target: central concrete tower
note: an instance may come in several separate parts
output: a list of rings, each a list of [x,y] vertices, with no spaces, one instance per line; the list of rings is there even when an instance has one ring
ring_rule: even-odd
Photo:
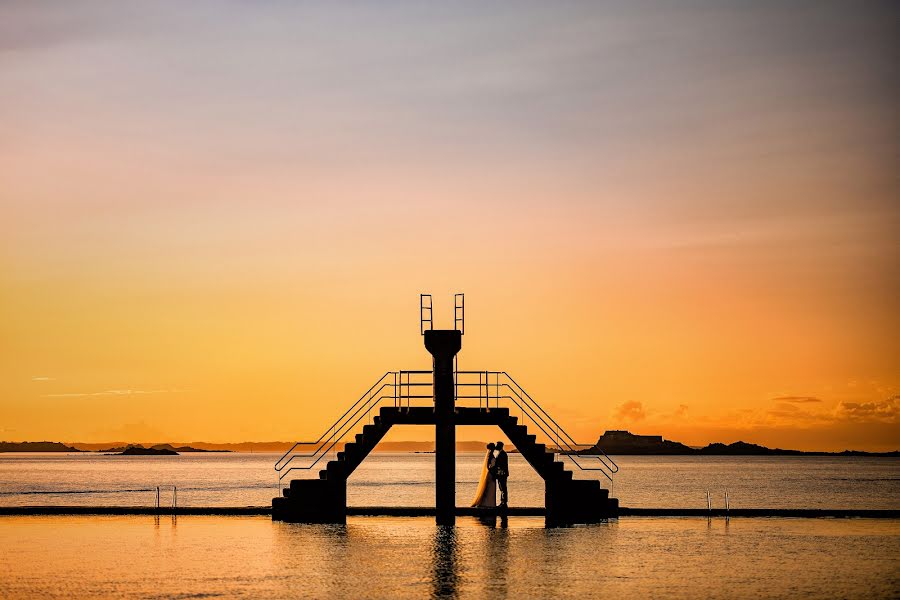
[[[428,330],[424,332],[424,345],[433,358],[433,378],[435,425],[436,522],[440,525],[453,525],[455,521],[455,412],[454,359],[461,348],[461,330]]]

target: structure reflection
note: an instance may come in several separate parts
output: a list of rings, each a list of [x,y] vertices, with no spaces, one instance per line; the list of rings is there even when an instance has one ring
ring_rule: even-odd
[[[456,528],[452,526],[437,526],[433,537],[432,554],[433,577],[432,584],[433,588],[432,596],[436,598],[456,598],[458,594],[458,542]]]

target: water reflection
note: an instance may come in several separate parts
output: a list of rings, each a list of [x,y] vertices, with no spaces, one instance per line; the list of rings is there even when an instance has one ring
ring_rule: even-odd
[[[218,596],[275,599],[298,597],[323,598],[568,598],[653,597],[680,599],[786,597],[897,598],[896,556],[900,553],[900,519],[737,519],[629,518],[610,524],[554,529],[543,529],[540,518],[510,517],[509,528],[461,518],[455,528],[436,528],[429,518],[355,518],[346,526],[307,525],[273,522],[265,517],[237,518],[179,516],[176,523],[165,514],[156,529],[156,517],[2,517],[0,527],[0,598],[136,597],[153,598]]]
[[[509,595],[508,585],[509,569],[509,547],[510,533],[507,527],[507,520],[504,515],[500,520],[500,528],[489,531],[487,549],[487,566],[488,580],[487,587],[489,595],[503,597]]]
[[[437,526],[434,533],[432,547],[432,564],[433,568],[432,591],[432,598],[456,598],[458,594],[458,545],[457,532],[455,526]]]

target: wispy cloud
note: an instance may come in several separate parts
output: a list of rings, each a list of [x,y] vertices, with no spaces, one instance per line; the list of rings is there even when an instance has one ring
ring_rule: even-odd
[[[96,392],[76,393],[64,393],[43,395],[44,398],[58,398],[81,397],[114,396],[146,395],[151,394],[176,393],[183,392],[186,390],[176,389],[144,390],[122,389],[115,389]]]
[[[819,398],[808,396],[782,396],[780,397],[773,398],[773,401],[778,402],[803,403],[820,403],[823,401]]]
[[[56,379],[55,378],[44,376],[32,376],[32,381],[40,382],[49,381],[53,381]]]
[[[646,416],[642,403],[638,401],[627,401],[616,408],[616,417],[623,420],[638,421],[644,419]]]

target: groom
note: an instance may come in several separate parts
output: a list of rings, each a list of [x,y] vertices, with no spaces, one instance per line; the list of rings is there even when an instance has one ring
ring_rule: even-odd
[[[497,450],[497,454],[492,463],[491,468],[492,473],[497,482],[500,492],[500,501],[499,508],[503,509],[507,508],[508,495],[507,490],[507,479],[509,474],[508,457],[505,451],[503,442],[499,441],[495,445]]]

